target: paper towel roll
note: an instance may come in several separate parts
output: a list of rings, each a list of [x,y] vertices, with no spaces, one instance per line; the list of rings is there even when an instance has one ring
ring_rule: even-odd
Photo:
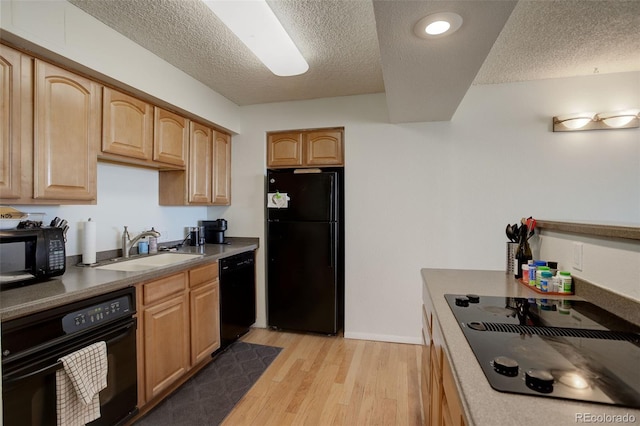
[[[82,248],[82,264],[91,264],[96,263],[96,223],[90,219],[86,222],[84,222],[83,243]]]

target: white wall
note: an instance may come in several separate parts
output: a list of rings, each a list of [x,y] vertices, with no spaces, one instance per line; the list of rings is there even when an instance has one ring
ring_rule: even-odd
[[[346,336],[418,343],[420,336],[420,268],[505,269],[505,226],[526,215],[549,220],[599,221],[640,223],[640,134],[637,129],[599,132],[551,133],[551,116],[581,110],[605,111],[640,105],[640,72],[500,85],[472,87],[451,122],[442,123],[388,124],[383,94],[242,107],[243,133],[234,138],[234,157],[233,172],[233,204],[224,215],[236,229],[250,229],[252,234],[264,235],[265,132],[275,130],[336,126],[345,126],[346,188]],[[604,286],[621,292],[614,274]],[[259,277],[259,301],[264,301],[264,276]],[[263,310],[258,318],[264,324]]]
[[[640,242],[636,240],[629,240],[579,235],[554,231],[544,230],[537,236],[537,249],[540,259],[557,260],[561,268],[570,272],[572,276],[577,277],[602,287],[606,287],[611,291],[628,298],[640,301]],[[582,252],[582,265],[574,264],[574,252],[576,248]]]
[[[66,248],[68,256],[82,253],[82,242],[83,222],[90,218],[96,222],[97,251],[102,251],[120,248],[123,226],[127,225],[131,238],[143,231],[153,227],[162,234],[158,242],[181,240],[187,235],[187,227],[197,225],[199,220],[208,218],[207,208],[203,206],[188,207],[170,206],[158,206],[158,172],[154,170],[106,163],[98,163],[98,201],[96,205],[82,206],[67,205],[63,206],[20,206],[21,211],[46,213],[45,219],[47,223],[57,216],[67,220],[70,226]]]

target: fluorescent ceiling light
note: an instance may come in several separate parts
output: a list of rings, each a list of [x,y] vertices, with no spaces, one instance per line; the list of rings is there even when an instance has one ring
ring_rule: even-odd
[[[202,0],[217,16],[276,76],[292,76],[305,73],[309,68],[307,63],[265,0]]]

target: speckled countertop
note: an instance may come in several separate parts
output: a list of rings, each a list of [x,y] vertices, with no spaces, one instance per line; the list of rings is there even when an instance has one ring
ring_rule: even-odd
[[[230,244],[208,244],[199,247],[183,246],[178,253],[201,254],[202,258],[193,259],[168,266],[145,271],[128,272],[97,269],[93,267],[80,267],[68,264],[64,275],[51,280],[35,284],[0,291],[0,320],[5,321],[91,297],[134,285],[137,283],[154,279],[187,269],[222,258],[248,251],[258,249],[259,238],[229,238]]]
[[[469,425],[488,426],[522,424],[536,425],[577,424],[576,415],[580,413],[588,413],[592,415],[627,415],[635,416],[635,425],[640,421],[640,410],[599,404],[584,403],[558,399],[537,397],[499,392],[491,388],[451,310],[444,297],[445,294],[474,294],[492,296],[527,297],[541,297],[538,293],[529,290],[503,271],[444,270],[440,269],[422,269],[423,293],[431,299],[433,309],[443,333],[445,355],[450,362],[467,419]],[[575,296],[566,296],[564,298],[581,299]]]

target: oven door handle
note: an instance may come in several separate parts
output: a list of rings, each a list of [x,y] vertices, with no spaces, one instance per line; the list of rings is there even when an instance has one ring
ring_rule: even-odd
[[[54,364],[47,366],[35,371],[16,377],[3,380],[3,385],[5,386],[36,376],[44,373],[50,370],[55,371],[61,366],[63,362],[59,361]]]
[[[62,361],[57,361],[56,363],[17,377],[13,377],[3,378],[3,387],[17,382],[23,380],[42,374],[49,371],[49,370],[54,371],[61,367],[63,365]],[[123,332],[117,336],[105,342],[109,346],[123,339],[129,332]],[[137,323],[133,321],[120,328],[123,330],[127,330],[133,326]],[[100,341],[99,338],[96,342]]]

